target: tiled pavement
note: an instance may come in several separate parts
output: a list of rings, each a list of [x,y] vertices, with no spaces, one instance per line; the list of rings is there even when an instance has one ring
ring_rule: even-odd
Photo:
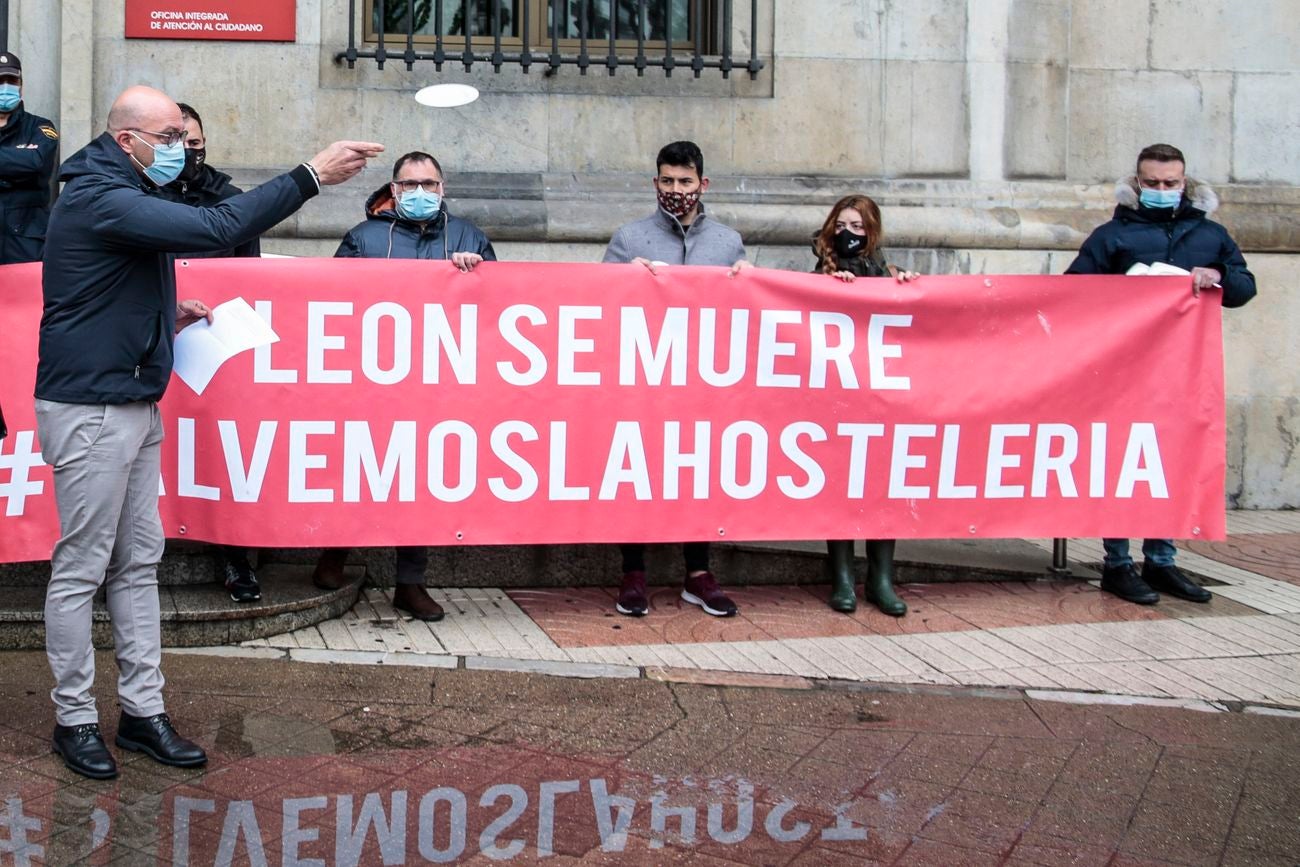
[[[309,661],[392,663],[733,683],[759,675],[790,685],[810,685],[822,680],[994,687],[1131,696],[1180,701],[1211,711],[1227,702],[1300,708],[1300,512],[1242,512],[1229,514],[1229,540],[1219,543],[1193,543],[1180,553],[1179,564],[1212,584],[1216,599],[1206,606],[1166,599],[1154,607],[1133,606],[1097,591],[1092,568],[1102,555],[1098,540],[1071,540],[1072,580],[911,585],[900,588],[911,609],[904,619],[887,618],[865,605],[848,617],[825,606],[826,587],[809,586],[734,588],[741,615],[730,619],[713,619],[677,598],[676,587],[655,588],[650,615],[636,620],[613,613],[613,589],[477,590],[443,589],[432,591],[449,613],[442,623],[426,624],[398,616],[383,591],[368,590],[360,603],[340,620],[214,653],[289,657]],[[1039,539],[1046,565],[1052,541]]]

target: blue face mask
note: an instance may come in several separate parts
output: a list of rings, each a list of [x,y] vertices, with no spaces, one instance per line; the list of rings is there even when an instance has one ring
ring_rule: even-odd
[[[1142,188],[1140,192],[1140,203],[1144,206],[1150,208],[1177,208],[1181,202],[1184,190],[1161,190]]]
[[[439,194],[426,192],[422,187],[417,187],[414,191],[402,193],[397,199],[396,208],[399,216],[412,221],[423,222],[430,220],[439,212],[441,205],[441,198]]]
[[[133,132],[132,135],[151,148],[154,153],[152,165],[143,168],[145,176],[158,186],[162,187],[176,179],[184,168],[185,164],[185,149],[183,143],[179,142],[173,145],[153,145]]]
[[[0,84],[0,112],[8,113],[13,111],[17,106],[21,100],[21,88],[17,85],[7,83],[5,84]]]

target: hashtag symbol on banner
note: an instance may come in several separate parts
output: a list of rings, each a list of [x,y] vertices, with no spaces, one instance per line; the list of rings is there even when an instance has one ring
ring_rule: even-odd
[[[35,864],[44,862],[45,847],[28,842],[28,832],[39,832],[41,825],[39,820],[24,813],[22,799],[11,797],[6,800],[5,810],[0,812],[0,832],[5,835],[0,837],[0,856],[8,855],[12,856],[12,863],[17,867],[31,867]],[[0,863],[4,863],[5,859],[0,857]]]
[[[3,450],[4,441],[0,441],[0,478],[4,478],[4,472],[8,470],[8,481],[0,481],[0,500],[7,500],[5,513],[7,517],[23,516],[27,497],[39,495],[44,492],[44,482],[30,479],[30,471],[43,464],[42,453],[34,449],[34,433],[30,431],[19,431],[14,439],[14,452],[6,455]]]

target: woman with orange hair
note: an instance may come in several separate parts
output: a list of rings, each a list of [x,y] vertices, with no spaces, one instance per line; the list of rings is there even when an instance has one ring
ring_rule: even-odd
[[[823,273],[849,283],[860,277],[892,277],[901,282],[916,279],[917,273],[898,269],[886,263],[880,249],[882,225],[879,207],[869,196],[854,194],[842,198],[835,203],[821,229],[814,238],[813,251],[817,258],[815,273]],[[867,576],[864,583],[864,597],[887,615],[902,616],[908,610],[906,604],[895,592],[893,586],[895,540],[866,540]],[[828,569],[833,584],[829,604],[834,610],[851,614],[856,608],[853,540],[828,540]]]

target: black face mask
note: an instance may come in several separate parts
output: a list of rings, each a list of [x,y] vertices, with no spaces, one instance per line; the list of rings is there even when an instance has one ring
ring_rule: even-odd
[[[841,229],[834,234],[834,245],[837,256],[844,258],[853,258],[859,256],[865,251],[867,244],[867,236],[855,234],[846,229]]]
[[[205,161],[206,153],[206,148],[187,148],[185,152],[185,163],[179,175],[179,179],[186,182],[191,182],[197,179],[201,173]]]

